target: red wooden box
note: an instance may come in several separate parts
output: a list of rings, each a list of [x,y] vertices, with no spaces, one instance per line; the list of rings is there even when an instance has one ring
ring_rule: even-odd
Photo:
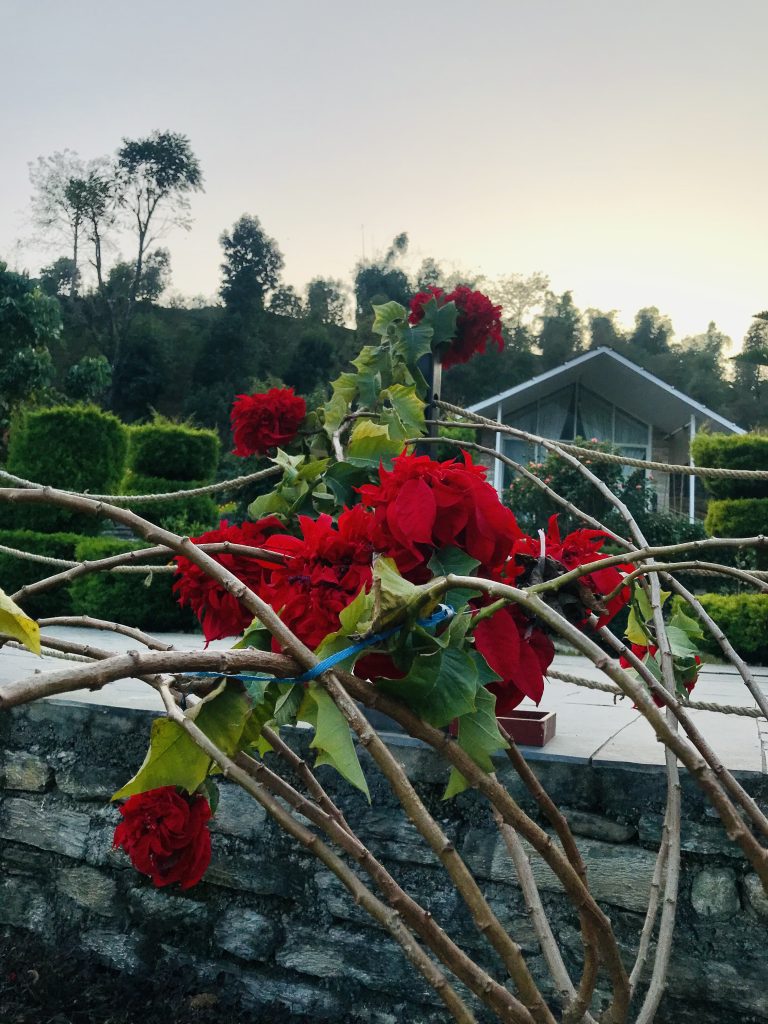
[[[543,747],[554,737],[556,729],[556,711],[539,711],[517,710],[509,716],[499,717],[499,723],[519,745]]]

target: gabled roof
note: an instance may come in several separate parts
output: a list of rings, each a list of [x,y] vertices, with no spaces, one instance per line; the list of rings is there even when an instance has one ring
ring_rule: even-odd
[[[678,390],[609,347],[601,347],[582,354],[525,382],[468,407],[468,411],[495,417],[500,403],[504,416],[577,381],[644,422],[648,422],[670,433],[687,424],[693,414],[700,425],[706,420],[716,429],[724,433],[743,434],[745,430]]]

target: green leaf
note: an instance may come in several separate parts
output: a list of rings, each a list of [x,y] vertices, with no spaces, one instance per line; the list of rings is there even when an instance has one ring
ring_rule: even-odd
[[[258,497],[248,506],[248,514],[251,519],[257,520],[273,514],[278,514],[287,515],[291,507],[279,490],[274,490],[266,494]]]
[[[364,793],[370,802],[370,793],[357,754],[348,723],[330,696],[322,686],[316,683],[309,683],[308,694],[315,705],[314,716],[315,735],[310,746],[319,751],[315,766],[327,764],[332,766],[349,782]]]
[[[298,711],[304,696],[304,686],[300,682],[292,685],[284,684],[276,684],[279,688],[280,695],[277,700],[274,707],[274,717],[278,726],[282,726],[295,723]]]
[[[438,306],[436,299],[432,298],[423,306],[424,314],[422,323],[432,328],[433,332],[432,346],[448,343],[456,337],[456,327],[458,311],[454,301]]]
[[[405,323],[407,316],[407,310],[402,305],[395,301],[390,301],[386,303],[372,306],[374,313],[374,320],[372,326],[373,333],[384,336],[388,331],[390,327]]]
[[[17,640],[33,653],[39,655],[41,654],[40,634],[38,623],[26,615],[23,610],[0,588],[0,632]]]
[[[415,384],[407,386],[395,383],[381,393],[381,398],[390,402],[390,408],[383,411],[382,420],[387,424],[390,438],[398,440],[419,436],[424,432],[425,424],[424,414],[425,406],[424,402],[417,396]]]
[[[377,630],[400,621],[413,622],[416,618],[429,616],[439,604],[439,600],[432,593],[430,584],[417,586],[404,579],[400,574],[393,559],[380,556],[374,562],[372,591],[375,601],[375,618],[374,629]]]
[[[451,721],[476,710],[476,695],[478,691],[478,677],[476,665],[469,653],[456,647],[451,647],[431,655],[420,655],[415,658],[410,671],[403,680],[383,679],[377,681],[377,688],[400,699],[419,715],[424,721],[438,728],[446,727]]]
[[[677,608],[671,617],[669,625],[683,630],[690,638],[701,639],[704,635],[700,622],[687,615],[682,609]]]
[[[395,341],[393,347],[394,352],[414,373],[418,359],[432,351],[433,328],[423,321],[416,325],[410,326],[401,332],[400,336]],[[420,393],[426,390],[426,382],[421,374],[415,374],[418,389]]]
[[[338,505],[342,507],[346,505],[351,507],[356,498],[355,489],[368,481],[368,475],[365,469],[343,462],[337,462],[330,466],[325,477],[325,483],[332,493]]]
[[[476,710],[459,718],[457,742],[480,768],[489,773],[495,770],[491,756],[500,750],[505,749],[507,745],[499,731],[495,713],[496,697],[486,689],[480,686],[476,695]],[[443,799],[447,799],[466,788],[468,784],[466,780],[457,770],[453,769]]]
[[[210,806],[211,811],[211,815],[215,815],[220,799],[220,792],[218,787],[212,778],[208,777],[202,783],[198,791],[202,793],[206,798]]]
[[[150,746],[144,761],[136,775],[123,787],[114,794],[112,799],[119,799],[165,786],[178,786],[192,794],[208,775],[210,759],[194,742],[180,725],[167,718],[158,718],[152,724]],[[237,751],[250,709],[250,704],[243,687],[235,681],[223,681],[221,685],[186,714],[224,754],[230,756]]]
[[[435,577],[451,575],[472,576],[480,562],[456,547],[449,546],[439,550],[433,555],[428,564]],[[443,600],[456,610],[465,605],[474,597],[478,596],[478,592],[465,588],[454,588],[445,593]]]
[[[697,653],[697,648],[690,638],[687,632],[677,626],[675,626],[670,623],[667,627],[667,633],[669,640],[672,653],[675,657],[683,657]]]
[[[339,613],[340,626],[339,630],[326,636],[316,650],[317,657],[322,660],[350,645],[350,637],[367,631],[371,624],[373,611],[374,601],[373,595],[367,592],[362,588],[353,601]],[[349,670],[357,658],[361,657],[363,653],[358,653],[345,661],[341,665]]]
[[[647,646],[649,642],[649,637],[647,631],[641,623],[639,619],[634,605],[630,609],[628,619],[627,627],[625,631],[625,636],[630,643]]]
[[[362,419],[357,421],[351,435],[346,454],[347,461],[354,466],[368,468],[377,468],[382,461],[388,467],[393,457],[400,454],[403,450],[404,446],[400,440],[393,440],[389,437],[388,428],[383,425],[378,425],[367,419]]]
[[[265,625],[264,626],[258,618],[254,618],[251,623],[245,630],[242,637],[236,643],[232,645],[232,649],[245,649],[249,648],[264,651],[271,651],[271,643],[272,635]]]

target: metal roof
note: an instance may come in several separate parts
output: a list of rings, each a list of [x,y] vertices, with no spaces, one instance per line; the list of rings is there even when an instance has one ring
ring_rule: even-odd
[[[533,402],[577,381],[597,394],[639,419],[671,433],[688,424],[691,415],[696,415],[698,428],[706,421],[722,432],[737,434],[746,433],[742,428],[678,390],[609,347],[601,347],[582,354],[556,368],[547,371],[523,383],[468,407],[468,411],[495,417],[500,402],[503,417]]]

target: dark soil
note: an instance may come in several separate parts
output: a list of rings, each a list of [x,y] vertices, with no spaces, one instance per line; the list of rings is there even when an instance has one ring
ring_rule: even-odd
[[[253,1024],[288,1024],[288,1018],[274,1016],[264,1017],[255,1015],[252,1010],[242,1011],[224,992],[216,991],[214,986],[203,987],[185,972],[175,975],[131,977],[101,966],[80,954],[49,950],[33,940],[23,939],[9,941],[0,937],[0,1024],[238,1024],[241,1020]]]

